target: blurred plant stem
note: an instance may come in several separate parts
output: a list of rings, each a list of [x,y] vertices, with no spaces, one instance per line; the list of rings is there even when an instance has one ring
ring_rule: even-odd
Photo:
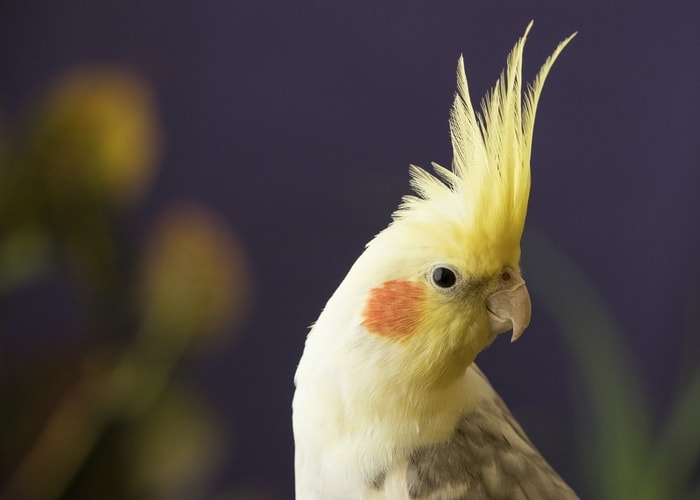
[[[147,341],[149,335],[139,335],[125,355],[110,369],[101,368],[97,371],[86,374],[56,407],[28,455],[23,459],[2,497],[51,500],[60,498],[94,447],[106,425],[117,419],[136,418],[152,404],[162,393],[178,360],[188,347],[185,342],[171,343],[169,349],[161,350]]]
[[[697,370],[694,377],[685,389],[683,393],[672,409],[655,445],[655,454],[650,469],[661,471],[671,489],[670,494],[667,498],[682,498],[685,492],[684,485],[691,484],[700,456],[700,370]],[[642,477],[644,484],[648,483],[650,475]]]

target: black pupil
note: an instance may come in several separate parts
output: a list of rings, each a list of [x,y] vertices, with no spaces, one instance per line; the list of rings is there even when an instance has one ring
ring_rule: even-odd
[[[443,267],[439,267],[434,269],[433,274],[433,280],[436,285],[443,288],[448,288],[454,285],[456,281],[456,277],[453,271],[447,268]]]

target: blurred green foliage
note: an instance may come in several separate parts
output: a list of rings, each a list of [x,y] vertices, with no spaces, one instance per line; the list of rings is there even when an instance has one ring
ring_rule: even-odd
[[[531,229],[527,233],[524,244],[531,261],[528,282],[535,296],[548,311],[567,341],[574,365],[572,373],[582,381],[587,397],[576,405],[579,420],[578,447],[581,452],[581,465],[594,498],[613,500],[691,500],[699,498],[700,486],[697,482],[697,471],[700,455],[700,369],[694,361],[695,373],[681,387],[674,406],[669,409],[661,426],[654,428],[651,409],[643,392],[642,384],[622,343],[623,338],[610,312],[591,283],[564,251],[540,233]]]
[[[223,431],[205,405],[177,375],[177,366],[193,347],[226,338],[220,334],[232,331],[246,312],[249,296],[248,266],[241,246],[225,225],[207,208],[188,204],[167,208],[141,239],[132,234],[133,210],[147,189],[158,160],[160,131],[149,85],[128,72],[113,68],[87,68],[67,74],[53,86],[21,127],[0,126],[0,301],[51,274],[60,275],[62,286],[81,303],[77,324],[50,326],[57,329],[81,328],[80,343],[56,336],[46,345],[36,346],[16,359],[0,346],[0,497],[16,499],[202,499],[206,483],[224,455],[221,436]]]

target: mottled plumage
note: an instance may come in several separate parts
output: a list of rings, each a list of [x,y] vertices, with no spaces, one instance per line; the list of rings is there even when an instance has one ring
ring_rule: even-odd
[[[474,409],[463,417],[450,440],[417,450],[409,459],[406,480],[409,497],[415,499],[444,498],[443,490],[450,489],[471,499],[500,499],[507,500],[530,499],[551,500],[573,498],[574,494],[536,449],[499,396],[493,392],[492,397],[480,400]],[[472,365],[478,375],[485,378],[479,369]]]
[[[309,333],[295,378],[296,390],[292,407],[295,442],[296,493],[298,499],[568,499],[577,497],[540,455],[473,361],[499,334],[511,330],[515,341],[530,323],[530,299],[519,268],[520,246],[530,187],[530,155],[536,106],[549,68],[571,37],[560,44],[522,97],[522,53],[529,26],[509,56],[505,70],[476,113],[471,104],[462,58],[458,62],[456,95],[450,118],[453,158],[452,171],[434,164],[435,176],[412,165],[410,182],[417,196],[405,196],[390,225],[369,243],[327,304]]]

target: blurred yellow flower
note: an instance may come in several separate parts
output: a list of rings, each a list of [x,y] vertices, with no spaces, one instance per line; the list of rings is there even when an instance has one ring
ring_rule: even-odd
[[[32,146],[41,166],[41,175],[51,198],[63,200],[78,196],[123,204],[135,201],[149,184],[157,154],[159,132],[150,88],[136,76],[121,69],[105,68],[88,68],[65,75],[51,90],[40,113]]]
[[[124,444],[130,458],[129,489],[135,492],[134,497],[156,500],[165,499],[200,498],[204,496],[200,488],[205,486],[224,458],[225,450],[223,444],[226,439],[213,416],[194,394],[180,388],[170,388],[158,399],[157,403],[134,422],[130,433],[126,436]]]
[[[166,213],[152,234],[146,250],[143,271],[143,300],[147,331],[151,334],[156,333],[158,337],[187,336],[197,333],[211,333],[232,327],[235,320],[239,322],[247,306],[250,285],[248,264],[240,243],[233,238],[225,225],[206,209],[194,206],[181,206]]]

